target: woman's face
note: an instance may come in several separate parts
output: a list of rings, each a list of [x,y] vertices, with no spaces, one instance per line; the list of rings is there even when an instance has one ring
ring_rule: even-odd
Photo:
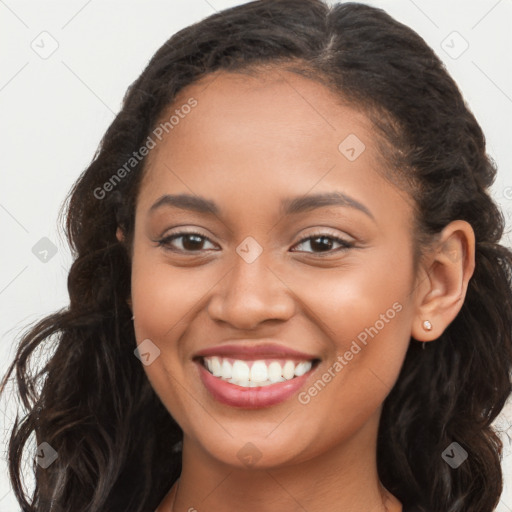
[[[411,201],[381,176],[375,134],[362,113],[337,103],[335,97],[323,85],[284,71],[274,71],[258,77],[221,73],[183,89],[163,121],[174,115],[173,123],[151,135],[157,146],[149,153],[148,169],[137,201],[132,274],[132,298],[136,339],[145,362],[144,369],[158,396],[185,432],[184,449],[203,458],[239,467],[256,463],[261,467],[275,467],[305,461],[337,449],[358,458],[364,450],[373,450],[382,403],[396,381],[408,346],[415,314]],[[197,234],[170,237],[185,232]],[[157,243],[167,237],[166,246]]]

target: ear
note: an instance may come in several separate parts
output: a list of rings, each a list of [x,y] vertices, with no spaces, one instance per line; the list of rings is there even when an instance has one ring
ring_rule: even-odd
[[[443,230],[428,255],[422,263],[416,286],[416,312],[414,317],[411,335],[416,341],[427,342],[437,339],[455,318],[462,307],[466,294],[469,281],[473,274],[475,266],[475,238],[473,229],[467,221],[457,220],[447,225]],[[432,326],[431,330],[425,330],[424,325],[425,320],[429,321]]]

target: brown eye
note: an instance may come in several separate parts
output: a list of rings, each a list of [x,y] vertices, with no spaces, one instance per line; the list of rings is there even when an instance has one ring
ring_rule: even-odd
[[[202,250],[208,250],[203,247],[206,241],[212,243],[207,237],[195,232],[180,232],[167,236],[159,241],[157,245],[164,247],[164,249],[177,252],[198,252]],[[182,239],[180,248],[173,244],[174,240]]]
[[[313,253],[330,253],[335,252],[353,247],[354,244],[338,237],[333,236],[325,233],[320,233],[302,239],[297,245],[300,245],[308,242]],[[332,247],[336,244],[339,244],[340,247]]]

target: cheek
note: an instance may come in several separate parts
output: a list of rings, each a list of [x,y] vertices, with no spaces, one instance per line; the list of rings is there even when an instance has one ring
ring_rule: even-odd
[[[342,267],[328,270],[324,272],[316,271],[312,279],[312,275],[296,273],[289,281],[289,286],[304,305],[304,310],[312,313],[313,320],[324,332],[328,340],[335,345],[338,352],[349,349],[351,340],[358,339],[364,343],[365,339],[381,334],[399,329],[400,324],[408,321],[408,315],[403,313],[410,301],[410,288],[412,268],[411,262],[405,257],[399,262],[397,257],[388,260],[380,254],[367,259],[364,263],[353,264],[348,262]]]
[[[352,435],[378,410],[393,387],[400,372],[410,339],[410,326],[412,309],[406,302],[408,288],[405,284],[390,278],[389,274],[377,273],[375,278],[380,277],[377,281],[367,275],[354,276],[333,284],[327,280],[318,282],[318,290],[323,283],[328,293],[315,292],[308,296],[315,302],[332,345],[327,359],[313,381],[298,397],[301,405],[300,421],[303,429],[309,431],[312,438],[320,440],[317,449],[321,451]],[[330,300],[325,301],[326,294]]]
[[[301,297],[308,310],[315,314],[316,322],[329,344],[324,372],[330,391],[322,394],[318,401],[326,406],[328,402],[355,406],[360,411],[363,398],[369,406],[373,407],[383,400],[396,381],[409,344],[413,311],[411,300],[412,260],[406,250],[402,254],[376,255],[361,265],[355,265],[322,274],[317,272],[314,286],[308,286],[305,278],[295,277],[295,289],[303,291],[296,296]],[[344,394],[343,400],[339,400],[339,391]]]
[[[201,304],[201,299],[204,295],[205,291],[213,285],[215,281],[206,268],[200,269],[173,267],[158,257],[156,250],[151,252],[140,250],[139,254],[135,251],[132,267],[132,299],[137,331],[143,336],[152,337],[164,343],[171,337],[176,338]]]
[[[196,271],[195,276],[183,269],[175,269],[155,257],[157,251],[146,251],[141,248],[135,250],[132,265],[131,292],[133,305],[135,334],[138,346],[147,338],[158,347],[159,353],[150,364],[142,366],[153,389],[172,416],[185,431],[190,431],[192,428],[187,411],[190,407],[189,395],[183,391],[191,363],[187,358],[187,347],[183,347],[179,342],[204,293],[204,288],[198,285],[200,279]]]

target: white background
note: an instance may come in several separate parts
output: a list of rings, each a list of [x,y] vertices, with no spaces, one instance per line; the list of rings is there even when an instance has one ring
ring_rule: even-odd
[[[66,284],[70,255],[58,225],[57,215],[69,188],[91,161],[101,137],[113,119],[128,85],[139,75],[154,52],[176,31],[219,10],[245,2],[233,0],[127,0],[123,1],[99,0],[36,1],[0,0],[0,97],[2,156],[0,175],[0,233],[2,244],[0,274],[0,371],[2,376],[13,356],[17,338],[25,325],[66,305],[68,300]],[[400,21],[413,28],[433,47],[457,82],[486,134],[489,153],[499,165],[499,175],[492,192],[503,208],[509,224],[512,219],[512,162],[510,119],[512,114],[512,0],[385,0],[364,2],[383,8]],[[512,512],[512,448],[504,435],[506,455],[503,464],[507,486],[497,512]],[[20,510],[10,491],[5,460],[0,462],[0,512],[11,512]],[[42,237],[48,237],[57,247],[57,254],[44,264],[33,254],[32,248]],[[5,438],[14,414],[12,400],[2,402],[0,420]],[[498,420],[511,434],[512,406]],[[49,58],[41,58],[32,47],[49,50],[52,44],[59,46]],[[453,59],[465,46],[469,45],[465,52]],[[3,460],[6,455],[6,446],[2,451]]]

